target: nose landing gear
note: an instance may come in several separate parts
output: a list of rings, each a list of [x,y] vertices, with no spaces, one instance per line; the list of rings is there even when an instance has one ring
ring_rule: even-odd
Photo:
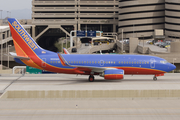
[[[164,73],[160,74],[155,74],[155,76],[153,78],[154,81],[157,81],[157,77],[160,76],[164,76]]]
[[[157,81],[157,77],[155,75],[153,78],[154,81]]]

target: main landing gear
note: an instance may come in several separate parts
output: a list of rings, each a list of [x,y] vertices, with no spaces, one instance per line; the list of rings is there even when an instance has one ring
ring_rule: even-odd
[[[154,81],[157,81],[157,77],[155,75],[153,78]]]
[[[91,75],[89,77],[89,82],[94,82],[94,77],[95,76]]]

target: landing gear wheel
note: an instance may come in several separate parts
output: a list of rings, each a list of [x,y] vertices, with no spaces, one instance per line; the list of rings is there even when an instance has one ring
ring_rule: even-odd
[[[94,82],[94,77],[95,76],[91,75],[89,77],[89,82]]]
[[[154,76],[153,79],[155,81],[157,81],[157,77]]]

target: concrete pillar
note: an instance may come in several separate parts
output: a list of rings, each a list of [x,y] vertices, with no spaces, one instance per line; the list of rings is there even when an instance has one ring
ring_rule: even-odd
[[[113,24],[113,32],[116,32],[116,26],[117,25]]]
[[[100,24],[100,31],[102,31],[102,24]]]
[[[39,37],[45,33],[50,27],[49,26],[45,29],[40,33],[38,33],[40,34],[36,36],[34,40],[36,41]]]
[[[2,35],[3,35],[0,31],[0,40],[2,40]]]
[[[77,30],[77,25],[75,25],[73,26],[75,31]]]
[[[6,54],[8,51],[8,40],[6,43]],[[7,38],[7,34],[8,34],[6,30],[5,35],[5,40]]]
[[[11,33],[10,29],[8,33],[9,35],[7,36],[11,37]]]
[[[36,42],[35,37],[35,25],[32,25],[32,37]]]
[[[77,46],[78,41],[79,43],[79,38],[76,37],[76,39],[75,37],[76,41],[75,46]],[[77,25],[74,25],[74,30],[77,31]],[[76,36],[76,32],[75,31],[74,36]]]
[[[88,31],[87,24],[85,26],[85,30]]]
[[[81,30],[81,24],[78,24],[78,30]]]

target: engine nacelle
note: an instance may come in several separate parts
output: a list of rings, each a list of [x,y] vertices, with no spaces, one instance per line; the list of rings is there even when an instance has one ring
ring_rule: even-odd
[[[112,80],[123,79],[124,77],[124,70],[118,69],[112,69],[108,70],[105,70],[104,73],[104,79],[108,80]]]

